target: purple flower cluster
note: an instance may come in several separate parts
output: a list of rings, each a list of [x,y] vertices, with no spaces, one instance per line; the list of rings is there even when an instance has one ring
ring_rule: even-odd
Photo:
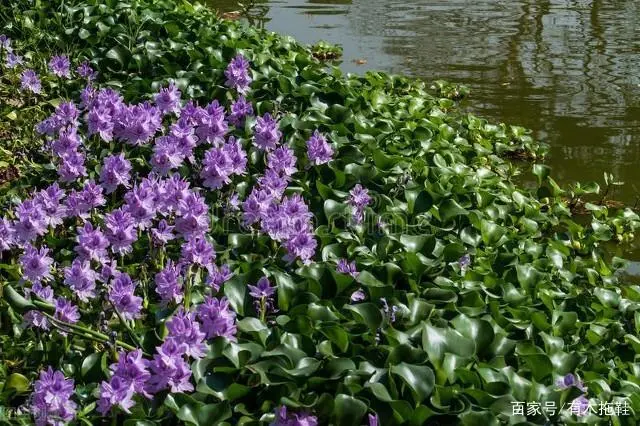
[[[55,300],[55,310],[54,317],[58,320],[66,323],[73,324],[80,320],[80,314],[77,306],[74,305],[69,301],[61,297],[60,297]]]
[[[268,313],[276,311],[275,304],[273,296],[277,288],[272,286],[267,277],[261,277],[256,285],[247,285],[250,291],[249,293],[254,299],[254,306],[262,319]]]
[[[155,103],[160,110],[160,112],[164,114],[173,113],[179,113],[180,109],[181,91],[172,83],[166,88],[161,88],[159,92],[154,99]]]
[[[252,104],[243,96],[239,96],[231,105],[231,113],[228,120],[231,124],[237,127],[243,126],[245,121],[247,117],[252,117],[254,112]]]
[[[123,153],[116,155],[111,155],[104,158],[102,168],[100,174],[100,182],[107,195],[113,192],[121,185],[129,189],[130,175],[132,167],[130,162],[125,157]]]
[[[142,304],[142,298],[134,295],[135,289],[135,285],[128,274],[119,272],[113,280],[109,289],[108,296],[109,300],[124,319],[131,320],[141,316]]]
[[[356,184],[350,192],[350,196],[348,202],[350,206],[354,209],[353,217],[353,221],[357,224],[362,223],[364,216],[364,211],[366,207],[370,204],[372,200],[369,194],[367,189],[362,187],[360,184]]]
[[[279,123],[272,117],[270,113],[266,113],[263,117],[258,117],[254,129],[254,133],[253,142],[257,148],[266,151],[270,151],[276,148],[282,137],[282,132],[278,129]]]
[[[226,83],[227,87],[234,88],[241,94],[246,94],[253,79],[249,76],[250,63],[241,55],[237,55],[229,64],[225,71]]]
[[[209,274],[207,278],[206,282],[216,293],[220,288],[221,286],[233,276],[229,266],[225,264],[218,268],[214,263],[208,268]]]
[[[64,268],[64,284],[69,286],[76,295],[80,301],[86,302],[95,297],[96,281],[98,278],[98,274],[91,267],[90,262],[77,259],[75,259],[70,267]]]
[[[37,249],[28,243],[25,247],[24,253],[20,258],[20,263],[22,267],[24,277],[33,283],[44,281],[52,278],[51,269],[54,262],[52,258],[48,256],[49,250],[48,248],[44,247]]]
[[[26,69],[21,75],[21,89],[24,91],[30,91],[35,94],[41,93],[42,89],[41,81],[36,73],[30,69]]]
[[[39,379],[35,381],[30,408],[36,422],[38,426],[49,424],[59,425],[67,423],[73,420],[76,414],[76,410],[77,404],[71,400],[75,392],[74,383],[73,379],[66,379],[64,375],[61,371],[54,371],[50,366],[48,369],[40,372]]]
[[[49,68],[51,72],[55,75],[59,77],[67,78],[67,79],[71,77],[71,73],[70,68],[71,64],[68,56],[62,55],[56,55],[51,58],[49,62]]]
[[[169,260],[163,269],[155,275],[155,288],[156,292],[160,297],[162,302],[166,304],[172,302],[179,303],[183,300],[182,283],[182,271],[180,265],[176,264],[171,260]]]
[[[332,159],[334,153],[332,147],[321,133],[316,130],[307,142],[307,155],[310,162],[316,165],[319,165],[327,163]]]
[[[108,413],[113,406],[118,406],[128,413],[135,404],[133,400],[134,395],[141,394],[147,397],[151,396],[146,388],[147,383],[151,375],[147,368],[148,361],[144,360],[142,356],[142,352],[140,349],[127,353],[122,350],[119,354],[117,363],[111,365],[110,368],[112,375],[108,382],[102,382],[100,386],[100,398],[97,404],[98,410],[103,414]]]
[[[47,317],[37,310],[30,310],[23,317],[25,325],[29,327],[36,327],[45,330],[49,330],[50,323]],[[44,287],[39,283],[34,283],[30,289],[25,293],[30,297],[31,293],[35,295],[42,300],[51,304],[55,303],[53,291],[52,287],[44,286]]]
[[[230,183],[232,175],[240,175],[244,174],[246,168],[247,160],[246,154],[239,143],[231,136],[228,142],[219,148],[212,148],[206,152],[202,164],[203,166],[200,175],[204,181],[203,185],[208,188],[213,189],[218,189]]]
[[[237,340],[235,336],[237,331],[236,324],[236,314],[231,308],[229,302],[226,297],[219,299],[206,296],[204,302],[198,306],[197,313],[203,327],[207,339],[219,336],[223,336],[233,341]]]
[[[585,395],[587,388],[581,380],[572,373],[568,373],[568,374],[556,380],[555,385],[560,389],[567,389],[573,387],[575,387],[583,393],[572,401],[569,405],[569,411],[574,414],[580,417],[585,416],[589,413],[590,404],[588,399]]]
[[[77,67],[76,71],[79,76],[89,81],[95,79],[97,74],[90,65],[88,61],[84,61]]]
[[[275,410],[275,414],[276,416],[274,422],[271,423],[270,426],[318,426],[318,421],[316,417],[306,412],[302,412],[292,413],[288,412],[287,407],[283,405]]]
[[[223,337],[236,342],[236,315],[227,298],[214,296],[233,275],[228,264],[216,265],[216,252],[209,232],[213,220],[207,199],[229,204],[231,211],[239,211],[239,193],[245,194],[243,187],[233,188],[233,177],[248,174],[248,149],[264,151],[267,166],[241,207],[245,224],[256,225],[286,250],[288,262],[297,259],[308,265],[317,248],[311,213],[301,194],[284,194],[298,169],[297,158],[292,147],[283,145],[278,122],[269,114],[257,118],[251,147],[249,142],[229,135],[229,124],[239,127],[254,113],[252,103],[240,95],[232,102],[228,117],[224,106],[214,99],[204,108],[190,101],[182,106],[181,93],[173,83],[159,91],[153,101],[129,105],[117,91],[90,86],[96,74],[87,61],[77,66],[75,73],[89,83],[81,93],[81,103],[61,102],[51,116],[37,125],[37,130],[47,142],[45,146],[57,165],[59,181],[23,200],[7,218],[0,218],[0,250],[23,249],[20,263],[25,280],[31,281],[30,293],[55,305],[54,321],[34,310],[25,315],[26,324],[44,329],[55,327],[62,333],[71,331],[60,325],[79,322],[81,309],[102,295],[97,283],[105,286],[106,297],[116,314],[126,322],[144,317],[142,293],[136,285],[145,279],[118,270],[114,257],[126,263],[132,253],[149,243],[150,256],[156,256],[162,266],[153,271],[154,282],[144,296],[172,307],[185,301],[185,291],[204,283],[190,278],[207,273],[204,301],[194,296],[195,304],[186,303],[165,323],[169,334],[148,359],[143,359],[141,350],[120,353],[109,380],[100,384],[98,410],[105,415],[116,406],[129,413],[137,394],[146,397],[161,391],[184,392],[193,391],[189,361],[206,357],[208,339]],[[55,287],[59,295],[42,283],[53,280],[55,263],[41,237],[59,227],[76,242],[73,259],[58,259],[64,286]],[[276,311],[276,289],[265,276],[248,290],[262,316]],[[227,85],[245,95],[251,83],[249,63],[240,55],[226,69]],[[328,161],[333,155],[332,148],[317,131],[309,142],[308,156],[317,165]],[[301,413],[287,413],[285,406],[279,425],[317,425],[316,417]],[[153,152],[148,159],[153,171],[141,175],[144,166],[130,160],[125,145],[150,145],[132,149],[136,152]],[[49,64],[52,73],[63,78],[71,78],[71,64],[68,57],[53,57]],[[38,92],[42,89],[35,71],[23,72],[23,90]],[[189,168],[200,176],[202,183],[196,189],[187,174]],[[104,208],[107,194],[112,194],[113,203],[108,210]],[[99,184],[85,177],[93,176],[95,163]],[[109,141],[110,152],[98,146]]]
[[[338,272],[351,275],[353,278],[357,278],[359,274],[358,270],[357,272],[355,261],[353,261],[350,263],[345,259],[339,259],[336,269],[337,271]]]
[[[77,240],[78,244],[75,249],[79,259],[84,260],[94,260],[100,262],[104,261],[107,257],[107,249],[109,246],[109,241],[102,231],[100,227],[94,227],[90,222],[86,222],[83,227],[78,228]]]
[[[299,258],[307,265],[315,253],[317,242],[314,238],[311,219],[313,217],[301,196],[297,194],[282,198],[292,174],[296,171],[296,158],[293,154],[293,151],[286,147],[282,147],[274,150],[268,154],[268,168],[263,176],[258,179],[258,186],[254,187],[248,198],[243,203],[243,214],[244,224],[248,226],[258,222],[260,223],[262,231],[268,233],[273,240],[283,243],[288,252],[286,259],[292,262],[295,258]]]

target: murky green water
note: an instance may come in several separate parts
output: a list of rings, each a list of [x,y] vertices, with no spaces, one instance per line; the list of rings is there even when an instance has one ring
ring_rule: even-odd
[[[471,86],[472,96],[465,106],[482,117],[532,128],[539,139],[548,142],[552,148],[548,162],[560,182],[595,180],[603,184],[602,174],[607,171],[626,183],[615,197],[631,204],[640,192],[640,10],[639,0],[508,0],[281,0],[264,2],[266,28],[277,32],[291,35],[303,42],[312,43],[321,40],[342,44],[344,51],[343,69],[352,73],[375,69],[421,77],[430,80],[443,79]],[[225,11],[238,10],[236,1],[209,0],[211,5]],[[366,65],[356,65],[355,59],[366,59]]]

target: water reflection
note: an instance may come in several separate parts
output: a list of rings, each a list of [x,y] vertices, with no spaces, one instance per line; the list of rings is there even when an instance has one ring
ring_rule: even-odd
[[[536,136],[552,145],[550,162],[559,181],[594,180],[602,182],[602,173],[607,170],[626,183],[620,198],[633,202],[636,192],[633,186],[640,176],[640,99],[640,39],[636,37],[640,14],[640,2],[632,0],[513,0],[505,3],[492,0],[282,0],[269,2],[266,28],[280,33],[289,34],[308,44],[323,40],[344,45],[343,69],[350,72],[378,69],[421,77],[431,80],[440,78],[465,84],[472,88],[472,97],[467,106],[476,113],[494,120],[523,125],[535,130]],[[213,6],[231,10],[238,7],[234,1],[212,1]],[[366,59],[366,65],[357,65],[355,59]]]

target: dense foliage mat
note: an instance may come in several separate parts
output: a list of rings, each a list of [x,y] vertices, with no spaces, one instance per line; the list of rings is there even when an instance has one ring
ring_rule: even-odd
[[[288,38],[218,19],[212,11],[183,2],[32,2],[24,0],[0,8],[0,25],[11,40],[1,39],[0,114],[0,205],[6,213],[0,221],[0,356],[0,420],[16,423],[51,422],[150,424],[197,424],[355,425],[636,424],[640,417],[639,320],[640,287],[618,278],[623,262],[607,251],[607,244],[629,242],[640,221],[631,209],[615,209],[587,202],[601,191],[596,183],[561,189],[543,163],[516,166],[505,158],[542,159],[546,150],[521,127],[493,124],[459,111],[456,102],[467,91],[438,81],[432,94],[422,82],[379,73],[351,77],[315,59],[313,51]],[[589,215],[577,221],[570,208],[579,197]],[[532,176],[529,190],[521,184],[523,170]]]

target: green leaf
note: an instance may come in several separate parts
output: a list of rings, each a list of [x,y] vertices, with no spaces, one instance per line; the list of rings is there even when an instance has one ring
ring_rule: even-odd
[[[360,303],[353,305],[347,305],[343,308],[353,312],[356,320],[357,321],[366,325],[373,331],[377,330],[380,325],[382,321],[382,314],[379,308],[375,305],[371,303]]]
[[[349,426],[360,425],[363,418],[367,411],[367,404],[351,396],[343,394],[339,394],[335,397],[334,408],[334,414],[336,421],[336,426]]]
[[[435,383],[435,377],[432,370],[429,367],[409,364],[403,362],[399,364],[392,366],[390,371],[401,378],[411,390],[416,402],[421,402],[430,396],[433,390]]]
[[[26,393],[29,388],[29,381],[24,375],[17,373],[12,373],[7,379],[5,383],[4,390],[13,390],[19,394]]]

